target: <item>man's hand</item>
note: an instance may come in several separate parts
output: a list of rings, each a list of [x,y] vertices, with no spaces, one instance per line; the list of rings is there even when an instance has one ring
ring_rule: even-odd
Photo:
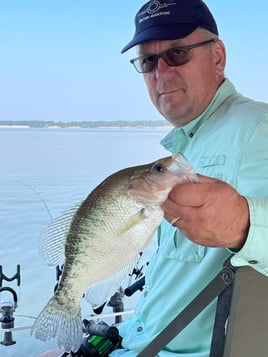
[[[190,183],[180,184],[174,187],[165,203],[162,206],[165,213],[165,218],[182,231],[182,233],[194,242],[204,246],[233,248],[240,249],[246,241],[249,228],[249,209],[246,199],[242,196],[230,185],[222,181],[198,174],[199,183]]]

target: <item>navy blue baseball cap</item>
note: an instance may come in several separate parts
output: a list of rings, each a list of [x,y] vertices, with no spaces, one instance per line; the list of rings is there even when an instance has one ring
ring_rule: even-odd
[[[123,53],[135,46],[146,41],[155,40],[173,40],[182,38],[190,34],[198,27],[202,27],[215,34],[218,35],[217,25],[213,16],[205,3],[201,0],[151,0],[142,6],[135,17],[135,33],[133,39],[120,51]]]

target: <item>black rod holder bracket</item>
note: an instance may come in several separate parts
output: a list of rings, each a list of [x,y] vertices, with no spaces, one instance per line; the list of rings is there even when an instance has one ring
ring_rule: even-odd
[[[12,339],[12,330],[14,327],[14,323],[15,319],[13,315],[18,304],[18,298],[17,293],[12,287],[6,286],[3,287],[3,281],[11,282],[12,281],[17,280],[17,285],[19,288],[21,281],[20,270],[20,266],[18,263],[16,273],[11,277],[6,276],[3,272],[3,268],[0,264],[0,293],[7,292],[11,294],[11,299],[4,301],[0,302],[0,319],[1,327],[4,331],[4,335],[3,339],[0,344],[7,346],[13,345],[17,342]]]

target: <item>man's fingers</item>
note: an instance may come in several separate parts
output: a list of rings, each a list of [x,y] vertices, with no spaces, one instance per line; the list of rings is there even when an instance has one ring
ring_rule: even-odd
[[[171,191],[167,201],[172,201],[176,204],[178,204],[182,206],[186,206],[199,207],[203,205],[205,201],[207,201],[209,195],[214,192],[215,187],[213,187],[216,183],[217,185],[224,184],[224,182],[220,180],[210,177],[198,174],[198,183],[185,183],[176,185]]]

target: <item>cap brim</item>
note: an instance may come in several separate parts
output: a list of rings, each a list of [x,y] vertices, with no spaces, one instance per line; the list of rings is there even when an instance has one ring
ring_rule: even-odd
[[[121,54],[125,52],[131,48],[137,45],[147,41],[158,40],[171,40],[180,39],[192,33],[198,26],[197,24],[193,23],[188,23],[186,24],[173,24],[154,26],[144,30],[135,35],[131,41],[121,50]]]

